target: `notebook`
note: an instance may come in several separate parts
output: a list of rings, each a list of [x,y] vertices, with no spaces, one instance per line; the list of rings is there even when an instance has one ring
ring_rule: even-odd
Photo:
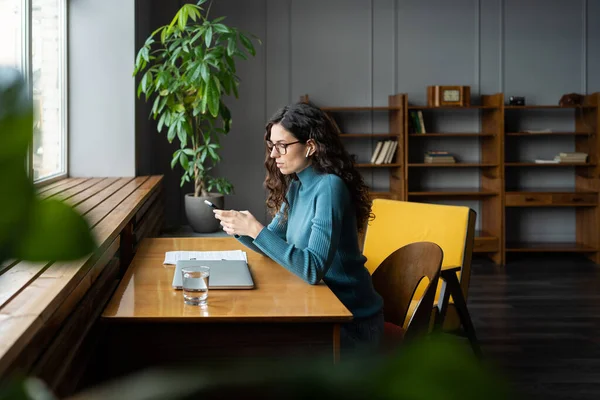
[[[178,289],[182,289],[182,276],[181,269],[185,266],[207,266],[210,268],[209,289],[250,289],[254,288],[254,284],[247,262],[242,260],[177,260],[172,283],[173,288]]]

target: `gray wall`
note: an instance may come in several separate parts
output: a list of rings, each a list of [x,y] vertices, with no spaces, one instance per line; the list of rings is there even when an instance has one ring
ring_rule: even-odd
[[[218,0],[213,6],[213,15],[227,15],[227,22],[257,34],[263,41],[256,58],[238,65],[242,79],[240,100],[230,101],[234,118],[233,130],[224,142],[224,161],[218,171],[236,184],[236,194],[228,199],[227,207],[250,210],[265,221],[262,181],[264,176],[262,139],[264,122],[277,108],[307,93],[317,104],[343,106],[387,105],[387,95],[407,92],[412,103],[425,103],[427,85],[442,84],[470,85],[474,101],[481,94],[503,92],[507,95],[525,95],[529,103],[555,104],[563,93],[600,91],[600,76],[589,72],[600,69],[600,2],[587,0],[326,0],[258,0],[250,1]],[[551,209],[539,210],[526,209],[510,213],[509,234],[532,240],[572,240],[575,232],[574,210]],[[172,149],[167,149],[165,136],[156,134],[147,119],[137,127],[137,142],[154,144],[150,152],[138,156],[138,172],[171,173],[167,220],[173,225],[185,222],[181,202],[183,190],[178,188],[179,174],[169,172],[168,162]],[[517,175],[508,173],[513,186],[539,185],[571,186],[574,182],[572,171],[533,169]],[[476,186],[479,176],[476,170],[451,171],[422,171],[421,180],[429,187]],[[375,112],[347,115],[339,121],[346,132],[386,132],[387,114]],[[507,156],[518,158],[547,157],[574,147],[570,139],[548,143],[531,139],[518,154],[509,146]],[[476,132],[480,127],[477,113],[459,116],[455,113],[432,116],[428,122],[439,130]],[[430,143],[428,147],[449,149],[465,160],[479,160],[478,143],[470,138]],[[572,128],[572,123],[563,115],[559,118],[546,114],[525,119],[521,128]],[[348,149],[362,160],[371,154],[374,142],[347,139]],[[365,171],[366,182],[377,189],[386,190],[388,176],[386,170]],[[454,202],[467,205],[479,211],[478,202]],[[155,14],[147,29],[157,27]]]
[[[134,114],[135,108],[134,81],[131,75],[133,70],[135,24],[134,0],[112,0],[106,1],[79,0],[68,2],[68,60],[69,142],[69,176],[79,177],[100,176],[135,176],[135,123]]]

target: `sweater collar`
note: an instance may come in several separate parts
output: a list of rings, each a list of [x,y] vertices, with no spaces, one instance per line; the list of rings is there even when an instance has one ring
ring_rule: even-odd
[[[317,178],[319,174],[318,173],[313,167],[311,164],[304,169],[296,174],[302,185],[306,187],[311,185]]]

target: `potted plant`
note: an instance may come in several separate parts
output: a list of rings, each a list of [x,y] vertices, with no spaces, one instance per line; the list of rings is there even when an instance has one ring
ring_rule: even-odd
[[[146,101],[153,101],[151,112],[153,119],[158,121],[157,128],[159,132],[166,130],[168,141],[178,140],[180,148],[174,152],[171,164],[172,169],[179,165],[183,169],[180,186],[194,182],[194,192],[185,195],[186,216],[193,229],[198,232],[215,232],[219,227],[219,221],[214,218],[212,210],[202,202],[207,198],[220,208],[224,208],[224,195],[232,193],[234,187],[227,179],[213,176],[209,173],[221,160],[219,138],[229,132],[232,120],[230,111],[223,101],[223,96],[233,94],[237,99],[239,80],[236,74],[236,57],[247,59],[246,53],[255,56],[255,48],[249,36],[223,23],[224,16],[209,21],[210,4],[206,12],[202,6],[208,0],[200,0],[195,4],[184,4],[177,12],[170,24],[160,27],[151,34],[138,52],[135,62],[134,76],[143,73],[137,89],[137,98],[144,92]]]

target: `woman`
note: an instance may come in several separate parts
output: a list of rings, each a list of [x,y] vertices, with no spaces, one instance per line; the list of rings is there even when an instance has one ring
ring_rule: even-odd
[[[343,325],[341,329],[341,346],[345,349],[363,347],[375,349],[380,342],[383,331],[383,301],[373,288],[370,275],[364,265],[366,258],[361,254],[358,243],[358,232],[363,230],[372,214],[368,190],[340,139],[337,126],[323,111],[311,104],[300,103],[281,108],[267,123],[265,137],[268,152],[265,163],[267,174],[265,185],[268,192],[267,205],[274,217],[266,228],[248,212],[213,210],[225,232],[236,237],[249,248],[269,257],[310,284],[318,284],[322,279],[354,316],[353,322]]]

